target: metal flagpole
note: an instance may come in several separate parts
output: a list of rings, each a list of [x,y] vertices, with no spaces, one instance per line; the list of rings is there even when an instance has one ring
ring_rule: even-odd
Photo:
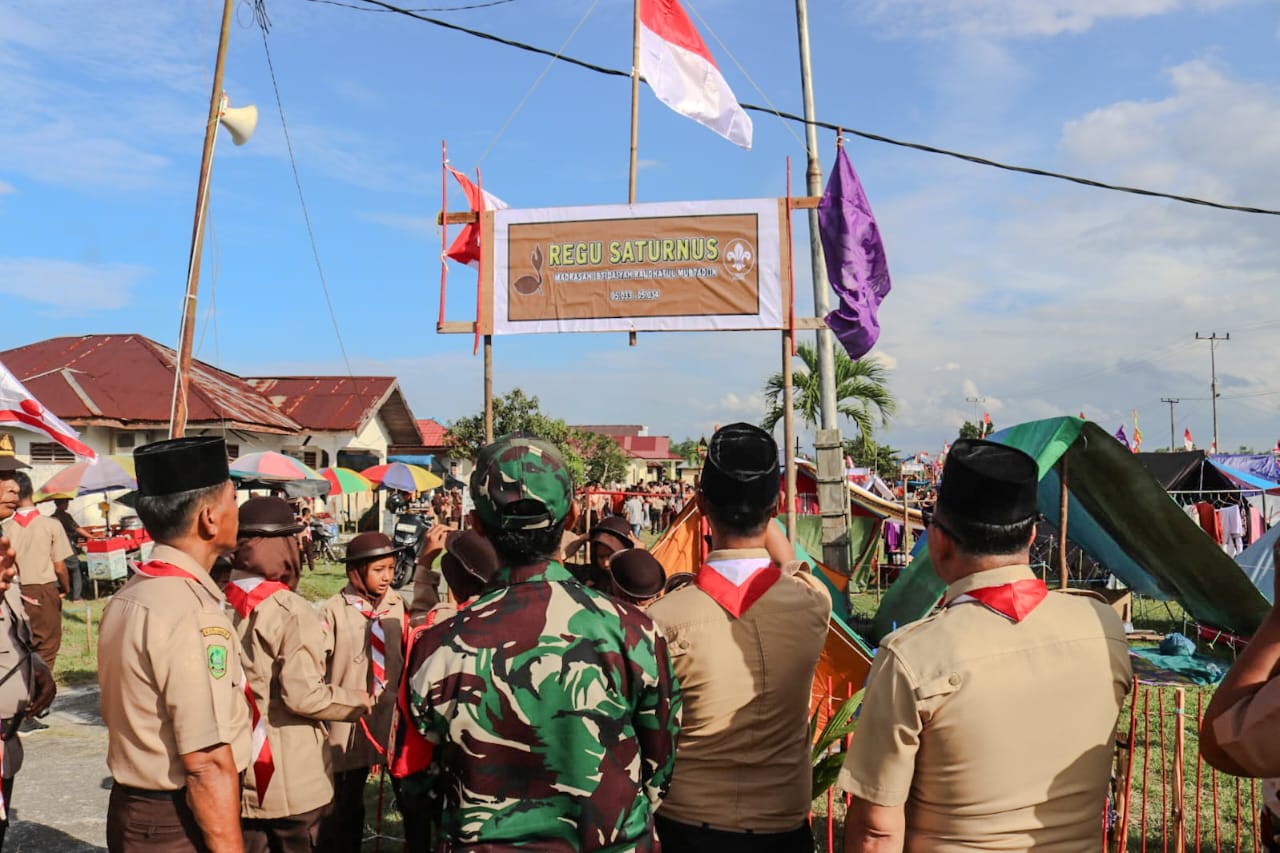
[[[633,0],[633,33],[631,83],[631,112],[628,199],[628,205],[636,204],[636,189],[638,154],[639,94],[640,74],[639,68],[640,54],[639,32],[640,28],[640,0]],[[635,331],[630,331],[628,338],[630,346],[637,346],[637,336]]]

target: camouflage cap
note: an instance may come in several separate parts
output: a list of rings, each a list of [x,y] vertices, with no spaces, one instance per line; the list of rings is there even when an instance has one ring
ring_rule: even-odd
[[[551,527],[569,515],[574,490],[571,474],[560,453],[551,443],[527,433],[512,433],[503,436],[480,451],[470,481],[470,492],[481,522],[498,529],[515,530],[533,530]]]

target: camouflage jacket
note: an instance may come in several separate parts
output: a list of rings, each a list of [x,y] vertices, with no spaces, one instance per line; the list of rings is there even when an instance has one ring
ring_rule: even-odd
[[[443,838],[451,851],[530,845],[546,851],[656,850],[653,816],[672,775],[681,701],[663,638],[642,612],[580,585],[563,566],[555,562],[498,571],[484,593],[454,617],[420,635],[409,663],[410,714],[416,727],[437,745],[432,766],[436,789],[444,801]]]

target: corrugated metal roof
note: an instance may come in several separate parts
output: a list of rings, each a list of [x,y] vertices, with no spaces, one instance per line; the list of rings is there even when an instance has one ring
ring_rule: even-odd
[[[616,437],[633,436],[642,436],[648,427],[641,425],[577,425],[572,428],[584,431]]]
[[[630,457],[653,461],[679,460],[683,457],[671,453],[669,436],[622,436],[617,439],[624,453]]]
[[[392,445],[416,445],[420,440],[417,424],[402,395],[395,377],[292,376],[250,378],[246,380],[273,404],[307,430],[338,432],[360,432],[376,414],[380,414],[389,431]]]
[[[446,426],[433,419],[417,419],[417,426],[421,437],[422,445],[426,447],[443,447],[447,446],[446,438],[447,430]]]
[[[64,420],[78,426],[99,425],[138,428],[169,425],[177,354],[173,350],[139,334],[110,334],[53,338],[0,353],[0,360],[51,410]],[[245,380],[198,361],[193,362],[188,422],[192,424],[219,425],[262,432],[291,433],[301,431],[298,423],[273,405]]]

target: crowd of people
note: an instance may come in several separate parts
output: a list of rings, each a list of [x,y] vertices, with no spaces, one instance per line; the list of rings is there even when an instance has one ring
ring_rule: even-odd
[[[297,594],[303,522],[286,500],[257,496],[238,506],[221,438],[161,441],[135,450],[139,515],[156,543],[152,556],[109,602],[100,625],[99,682],[112,780],[106,830],[111,851],[356,851],[365,835],[364,788],[373,766],[388,769],[409,850],[812,851],[810,710],[813,676],[827,636],[832,604],[827,585],[799,561],[779,525],[777,445],[759,427],[733,423],[714,434],[694,499],[706,520],[710,550],[696,574],[672,579],[638,542],[630,516],[605,513],[579,495],[555,446],[529,434],[506,435],[480,452],[470,484],[468,530],[432,527],[410,603],[390,587],[398,547],[380,531],[361,532],[346,548],[347,585],[318,608]],[[1092,595],[1050,593],[1027,565],[1036,522],[1037,464],[1016,448],[966,439],[951,449],[926,532],[932,564],[948,586],[937,613],[886,636],[878,651],[838,784],[851,800],[843,825],[845,851],[1094,850],[1110,777],[1117,717],[1132,682],[1124,629],[1114,611]],[[43,609],[63,588],[64,522],[30,513],[31,484],[15,462],[0,458],[0,704],[4,817],[22,757],[15,723],[42,713],[53,699],[56,640],[42,627]],[[1219,690],[1204,720],[1202,748],[1209,763],[1238,774],[1280,774],[1280,755],[1268,735],[1279,701],[1280,617],[1273,613]],[[1040,723],[1069,705],[1073,722],[1048,737]],[[231,569],[221,584],[210,575],[220,557]],[[573,534],[580,512],[594,523]]]

